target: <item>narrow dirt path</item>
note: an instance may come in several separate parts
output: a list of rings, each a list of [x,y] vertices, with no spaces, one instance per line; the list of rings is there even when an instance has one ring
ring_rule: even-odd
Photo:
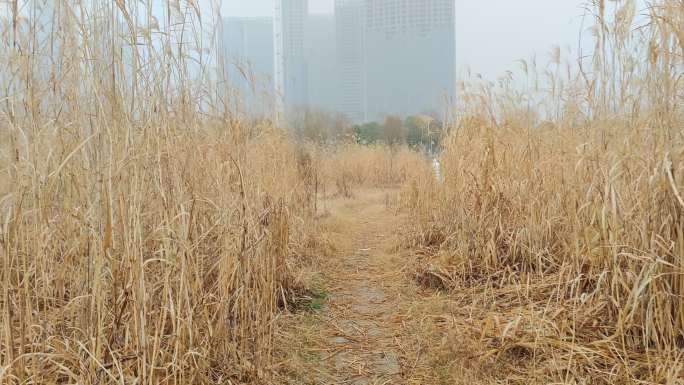
[[[463,337],[461,325],[468,320],[458,295],[449,295],[417,285],[413,278],[419,256],[416,251],[402,249],[402,228],[409,219],[397,209],[398,190],[366,190],[356,192],[353,198],[337,198],[321,202],[319,223],[322,236],[328,239],[333,251],[327,248],[303,276],[319,292],[309,311],[291,314],[282,318],[276,343],[279,360],[276,364],[280,377],[272,384],[295,385],[465,385],[488,383],[488,373],[482,371],[472,355],[472,347],[457,341],[473,341]],[[486,371],[495,370],[487,365]]]
[[[353,385],[380,384],[403,384],[400,343],[397,325],[401,318],[399,312],[403,288],[406,284],[402,270],[404,261],[398,255],[398,229],[402,219],[393,212],[390,206],[396,195],[396,191],[368,191],[357,194],[356,198],[329,202],[330,216],[327,223],[332,240],[337,250],[335,259],[324,262],[323,271],[329,290],[329,295],[321,313],[324,337],[320,352],[323,356],[323,371],[317,382],[324,384],[349,384]]]
[[[356,192],[353,198],[338,198],[321,202],[320,230],[334,250],[323,253],[309,274],[320,292],[310,311],[293,314],[283,319],[277,342],[280,360],[277,364],[282,377],[274,383],[293,385],[439,385],[470,384],[467,380],[455,382],[444,366],[452,365],[455,347],[443,347],[442,336],[452,328],[444,314],[455,311],[450,301],[438,293],[417,286],[412,278],[416,254],[402,248],[402,227],[408,219],[396,209],[398,190],[367,190]],[[459,367],[452,372],[463,373]]]

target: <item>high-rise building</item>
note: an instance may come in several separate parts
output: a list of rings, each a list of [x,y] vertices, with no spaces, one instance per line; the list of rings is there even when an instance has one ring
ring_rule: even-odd
[[[455,11],[454,0],[422,0],[418,1],[396,0],[365,0],[365,40],[367,119],[378,120],[389,115],[403,116],[420,113],[437,112],[446,107],[445,96],[450,96],[454,94],[456,73],[455,58]]]
[[[230,85],[236,89],[246,112],[257,114],[268,114],[273,112],[274,68],[275,63],[274,50],[273,18],[252,18],[230,17],[223,20],[223,32],[224,52],[226,56],[226,68]]]
[[[367,106],[366,77],[365,26],[364,20],[366,15],[365,8],[365,0],[335,0],[335,15],[337,50],[337,58],[339,81],[338,110],[354,122],[363,122],[367,120],[366,110]]]
[[[410,115],[439,113],[447,108],[455,89],[455,11],[454,0],[335,0],[335,15],[308,15],[308,0],[276,0],[274,19],[227,19],[227,50],[234,57],[240,58],[242,72],[233,76],[234,80],[246,73],[262,80],[264,94],[269,93],[277,119],[289,120],[287,113],[310,107],[340,112],[355,122],[380,121],[390,115],[404,117]]]
[[[338,69],[336,54],[336,32],[335,19],[333,15],[321,15],[313,14],[308,16],[305,31],[305,55],[307,63],[308,95],[308,106],[315,109],[330,111],[338,111],[338,92],[339,86],[337,73]]]
[[[277,91],[281,91],[285,109],[304,106],[308,103],[308,84],[304,45],[305,35],[305,28],[308,12],[308,0],[278,0],[276,3],[275,38]]]

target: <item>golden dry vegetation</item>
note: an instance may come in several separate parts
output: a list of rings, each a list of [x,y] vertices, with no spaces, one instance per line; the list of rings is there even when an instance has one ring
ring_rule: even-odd
[[[424,178],[409,182],[405,194],[414,223],[410,246],[420,249],[416,280],[426,285],[452,293],[453,308],[445,316],[451,327],[427,332],[442,338],[443,347],[454,354],[440,353],[458,376],[465,361],[477,378],[496,383],[572,383],[585,384],[680,383],[682,372],[682,339],[684,331],[682,257],[684,252],[683,147],[680,76],[682,68],[682,3],[677,1],[653,1],[640,17],[635,1],[611,2],[595,1],[588,4],[594,18],[595,52],[588,67],[564,75],[557,51],[547,72],[548,88],[513,90],[510,75],[495,86],[473,81],[463,83],[459,119],[444,144],[442,156],[444,182],[440,184]],[[534,85],[539,81],[530,64],[523,62],[522,76]]]
[[[1,16],[0,96],[0,384],[315,384],[338,383],[435,384],[680,384],[684,369],[684,197],[684,154],[681,107],[684,46],[684,6],[680,0],[657,0],[643,7],[629,0],[586,2],[594,42],[593,55],[565,66],[559,50],[554,50],[547,68],[528,61],[495,84],[466,78],[440,149],[441,177],[437,179],[424,154],[401,146],[301,143],[270,121],[249,119],[221,75],[222,59],[212,51],[216,36],[205,28],[210,18],[191,1],[167,2],[160,21],[150,3],[116,2],[65,1],[10,1]]]

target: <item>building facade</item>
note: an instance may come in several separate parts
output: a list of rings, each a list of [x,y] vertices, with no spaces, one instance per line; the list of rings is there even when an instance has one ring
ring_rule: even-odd
[[[273,18],[231,18],[223,19],[223,34],[224,52],[226,56],[225,66],[229,83],[236,90],[239,101],[245,111],[252,114],[263,115],[272,114],[274,106],[273,90],[275,86],[274,81],[274,49]]]
[[[365,0],[365,37],[367,120],[380,120],[389,115],[405,116],[423,113],[437,114],[446,108],[450,97],[454,95],[456,76],[455,41],[455,9],[454,0],[425,0],[417,1],[395,0]]]
[[[336,31],[335,16],[331,15],[309,15],[306,23],[305,44],[305,56],[307,61],[308,97],[308,108],[333,112],[338,110],[338,92],[339,88],[338,69],[336,46]]]
[[[280,87],[282,91],[283,104],[286,111],[291,108],[305,106],[308,102],[308,87],[307,64],[305,53],[305,32],[308,13],[308,0],[278,0],[276,6],[276,47],[277,73],[281,83]]]
[[[335,0],[335,15],[337,50],[337,59],[339,84],[338,97],[338,111],[344,114],[353,122],[367,122],[367,82],[366,69],[365,30],[366,4],[365,0]]]
[[[288,112],[311,108],[339,112],[355,123],[384,120],[387,116],[405,117],[411,115],[424,114],[440,116],[449,107],[455,92],[456,71],[455,48],[455,0],[335,0],[335,15],[308,15],[308,0],[277,0],[273,19],[228,19],[227,48],[233,57],[241,58],[240,63],[248,63],[247,72],[259,79],[264,92],[270,91],[276,116],[286,121]]]

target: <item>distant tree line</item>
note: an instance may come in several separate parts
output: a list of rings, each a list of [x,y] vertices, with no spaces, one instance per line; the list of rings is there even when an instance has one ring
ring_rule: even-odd
[[[437,152],[444,133],[444,124],[433,116],[423,115],[410,116],[403,120],[395,116],[387,116],[383,123],[373,122],[354,125],[342,114],[311,108],[291,109],[289,123],[298,139],[323,144],[352,141],[361,144],[373,144],[406,145],[429,152]]]
[[[322,144],[327,144],[351,140],[354,134],[352,124],[344,114],[329,111],[310,107],[303,107],[299,108],[292,108],[289,112],[288,124],[292,129],[297,139]]]
[[[385,143],[391,145],[405,144],[413,148],[419,148],[428,151],[433,152],[437,151],[442,138],[444,134],[444,124],[431,116],[423,115],[416,116],[410,116],[403,120],[395,116],[388,116],[383,123],[373,122],[353,126],[354,134],[357,142],[363,144]]]

